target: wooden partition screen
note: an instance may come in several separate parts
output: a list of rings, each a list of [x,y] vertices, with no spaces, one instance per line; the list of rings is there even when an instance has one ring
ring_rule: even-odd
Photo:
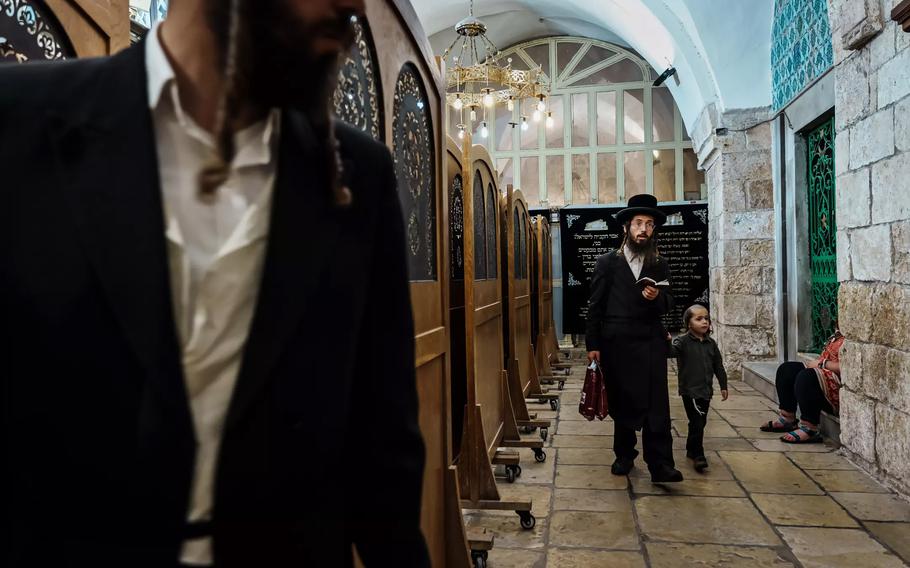
[[[554,362],[558,359],[559,347],[556,337],[553,316],[552,259],[552,244],[549,224],[546,218],[539,216],[536,224],[537,228],[538,284],[538,332],[536,344],[536,357],[537,367],[541,381],[552,382]],[[565,381],[564,377],[559,380],[561,388]]]
[[[12,2],[0,2],[0,62],[13,62],[48,61],[108,55],[129,46],[128,0],[16,0]]]
[[[444,90],[441,75],[434,61],[429,43],[410,4],[404,0],[367,0],[366,19],[356,23],[357,42],[343,64],[334,101],[336,115],[386,143],[392,150],[406,229],[415,328],[417,385],[420,407],[419,421],[427,452],[423,492],[422,527],[434,566],[461,567],[471,564],[461,507],[451,442],[451,414],[449,373],[448,268],[448,226],[444,221],[447,208],[446,175],[442,151],[444,136]]]
[[[529,247],[533,242],[531,235],[532,227],[527,205],[520,190],[514,190],[510,184],[501,199],[502,250],[504,279],[503,284],[503,294],[506,316],[504,320],[505,366],[508,371],[511,399],[517,422],[528,433],[540,427],[541,437],[546,441],[550,420],[539,420],[529,412],[526,402],[527,396],[542,394],[536,373],[532,368],[534,361],[531,330],[532,318],[531,257],[537,254]]]
[[[504,369],[502,272],[500,254],[501,232],[497,178],[490,155],[483,147],[472,145],[469,134],[461,146],[452,139],[448,139],[446,157],[449,194],[449,249],[452,278],[450,308],[452,327],[452,387],[453,415],[462,412],[464,416],[460,438],[456,433],[459,479],[464,508],[514,510],[520,514],[523,528],[532,528],[535,520],[530,514],[530,501],[501,501],[491,467],[499,459],[499,447],[530,447],[542,453],[542,443],[529,443],[521,439],[510,398],[508,375]]]

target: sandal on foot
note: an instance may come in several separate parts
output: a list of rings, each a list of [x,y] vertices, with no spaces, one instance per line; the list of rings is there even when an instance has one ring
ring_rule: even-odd
[[[801,425],[796,429],[780,437],[780,440],[785,443],[792,444],[817,443],[822,443],[823,441],[822,437],[818,431],[810,429],[807,427]]]
[[[798,422],[796,420],[790,421],[786,420],[782,415],[775,421],[770,421],[760,427],[761,432],[791,432],[798,426]]]

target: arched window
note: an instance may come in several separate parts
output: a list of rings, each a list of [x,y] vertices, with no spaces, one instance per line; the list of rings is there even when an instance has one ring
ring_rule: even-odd
[[[464,279],[464,226],[463,179],[460,174],[455,174],[449,196],[450,203],[449,224],[450,243],[451,279],[459,281]]]
[[[520,254],[521,262],[520,266],[521,268],[520,279],[526,279],[528,275],[527,272],[527,257],[528,253],[527,244],[527,232],[528,234],[527,218],[526,214],[522,213],[521,217],[519,241]]]
[[[486,234],[486,219],[484,203],[484,189],[480,171],[476,170],[473,185],[473,219],[474,249],[474,280],[482,280],[487,278]]]
[[[487,278],[493,279],[497,278],[498,243],[497,218],[497,204],[496,193],[493,184],[489,182],[487,190],[486,217],[487,264]]]
[[[522,190],[530,206],[556,206],[592,203],[624,203],[630,196],[640,193],[652,193],[662,202],[705,198],[704,174],[697,169],[697,158],[669,89],[651,86],[657,74],[636,52],[606,42],[576,37],[551,37],[523,43],[503,50],[503,61],[511,59],[512,68],[525,69],[540,64],[552,89],[546,111],[535,121],[536,101],[524,100],[511,111],[502,105],[480,117],[475,125],[474,141],[487,146],[496,161],[501,184],[511,184]],[[454,124],[467,123],[450,107],[450,132],[456,136]],[[485,140],[479,135],[480,123],[485,118],[491,134]],[[546,127],[547,118],[552,118],[552,127]]]

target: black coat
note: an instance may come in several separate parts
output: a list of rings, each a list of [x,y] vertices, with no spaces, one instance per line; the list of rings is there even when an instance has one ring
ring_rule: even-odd
[[[669,400],[667,384],[667,350],[666,333],[660,318],[673,307],[673,299],[670,290],[662,290],[653,302],[645,299],[633,273],[623,254],[615,251],[599,257],[590,285],[590,294],[586,319],[586,343],[588,351],[599,350],[607,386],[610,414],[618,423],[631,428],[641,428],[646,419],[653,431],[669,428]],[[657,257],[655,262],[643,265],[640,277],[650,277],[656,281],[669,280],[669,267],[664,257]]]
[[[5,530],[0,535],[0,566],[172,567],[182,541],[195,453],[195,441],[173,317],[155,143],[147,98],[143,45],[110,58],[50,64],[7,65],[0,69],[0,380],[2,384],[0,499]],[[343,210],[330,204],[315,134],[301,113],[283,112],[278,169],[262,283],[238,380],[228,411],[217,471],[214,504],[214,549],[217,566],[350,566],[352,542],[369,567],[398,559],[401,566],[429,565],[419,525],[424,450],[417,422],[413,335],[402,220],[388,149],[347,127],[336,128],[354,204]]]

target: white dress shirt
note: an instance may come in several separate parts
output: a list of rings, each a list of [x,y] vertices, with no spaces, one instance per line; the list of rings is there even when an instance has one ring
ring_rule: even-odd
[[[640,275],[643,267],[643,259],[642,255],[633,253],[628,245],[625,245],[623,251],[626,259],[634,275],[636,280],[640,279]]]
[[[213,136],[200,127],[181,108],[174,71],[162,47],[157,26],[148,35],[145,58],[148,78],[148,99],[153,120],[166,222],[165,228],[175,320],[182,351],[182,364],[198,446],[190,503],[187,513],[188,522],[211,519],[215,471],[224,422],[237,377],[255,306],[264,261],[272,194],[277,168],[278,112],[236,134],[236,154],[226,183],[219,188],[213,204],[198,199],[198,174],[216,153]],[[211,537],[185,541],[180,560],[185,564],[205,566],[212,564]]]

